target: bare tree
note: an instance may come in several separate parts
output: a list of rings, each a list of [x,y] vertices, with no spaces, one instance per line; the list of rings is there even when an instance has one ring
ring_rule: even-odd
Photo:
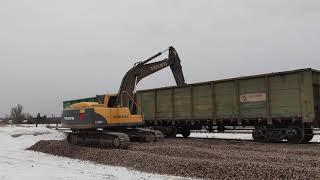
[[[25,119],[26,119],[28,124],[32,124],[33,122],[33,117],[30,113],[26,112],[25,114],[24,112]]]
[[[14,107],[11,109],[10,118],[11,118],[13,123],[15,124],[19,124],[23,122],[24,119],[25,121],[25,114],[23,112],[23,106],[19,104],[18,105]]]
[[[3,120],[4,123],[7,124],[8,124],[10,119],[10,115],[6,114],[4,119]]]

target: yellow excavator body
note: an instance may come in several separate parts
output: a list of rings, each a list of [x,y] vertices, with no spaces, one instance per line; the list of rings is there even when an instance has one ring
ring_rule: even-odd
[[[132,115],[128,107],[117,107],[119,106],[112,107],[108,107],[110,95],[104,95],[104,103],[92,102],[82,102],[71,105],[70,107],[64,110],[64,127],[80,129],[87,128],[105,128],[119,126],[137,126],[143,124],[143,115]]]

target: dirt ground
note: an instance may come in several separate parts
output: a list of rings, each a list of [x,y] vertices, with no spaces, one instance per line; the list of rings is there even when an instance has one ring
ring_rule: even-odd
[[[201,139],[186,139],[179,138],[175,139],[167,139],[162,142],[150,143],[132,143],[129,149],[125,150],[113,149],[104,149],[89,147],[84,147],[71,145],[63,141],[40,141],[28,149],[38,151],[55,155],[91,161],[108,165],[121,166],[136,170],[147,172],[197,178],[210,179],[320,179],[320,144],[303,144],[295,145],[284,143],[274,143],[270,144],[253,142],[249,141],[233,140]]]

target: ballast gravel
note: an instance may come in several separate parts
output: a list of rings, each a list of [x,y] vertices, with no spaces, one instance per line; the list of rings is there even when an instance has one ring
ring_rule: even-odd
[[[320,179],[320,144],[300,144],[296,145],[284,143],[258,143],[250,141],[207,139],[186,139],[178,138],[176,139],[166,139],[162,142],[148,143],[131,143],[130,147],[126,150],[118,149],[105,149],[72,145],[63,140],[43,140],[38,142],[28,149],[45,153],[77,159],[92,161],[101,164],[126,167],[132,169],[145,172],[172,175],[195,178],[212,179]]]

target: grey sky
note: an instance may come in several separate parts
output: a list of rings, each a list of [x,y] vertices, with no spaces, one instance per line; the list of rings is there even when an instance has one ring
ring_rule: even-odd
[[[63,100],[92,96],[106,92],[117,92],[121,80],[126,71],[137,61],[142,60],[172,45],[176,48],[181,58],[186,80],[189,83],[239,76],[249,75],[308,67],[320,69],[320,1],[304,0],[245,0],[241,1],[212,0],[202,1],[166,0],[158,1],[146,0],[142,1],[70,0],[0,0],[0,81],[1,85],[0,104],[0,117],[9,112],[11,107],[19,103],[25,106],[25,110],[34,114],[38,112],[57,115],[61,114]],[[171,73],[168,69],[151,76],[141,82],[139,89],[165,86],[175,84]]]

